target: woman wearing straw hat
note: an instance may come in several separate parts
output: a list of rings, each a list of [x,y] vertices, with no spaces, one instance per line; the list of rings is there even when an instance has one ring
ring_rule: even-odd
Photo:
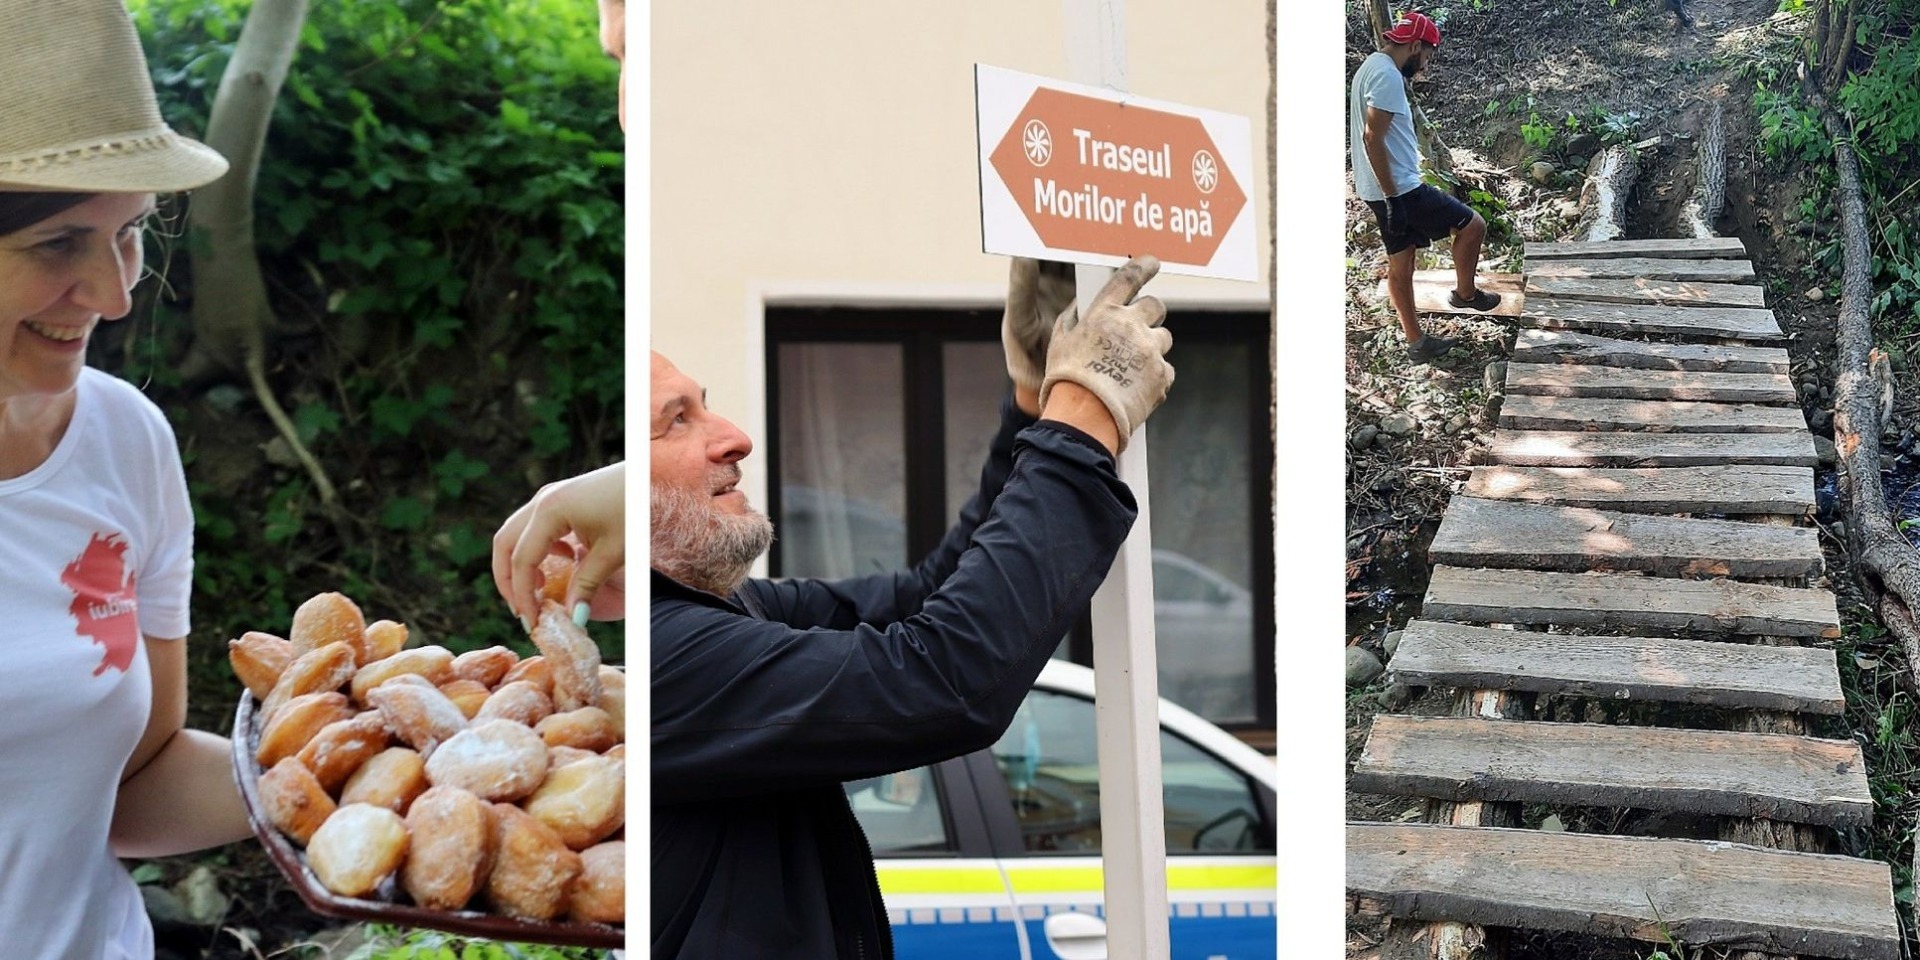
[[[138,889],[116,858],[175,854],[241,840],[250,831],[231,776],[226,739],[183,728],[186,696],[185,641],[192,568],[192,515],[174,435],[162,413],[130,384],[84,365],[86,346],[96,325],[125,317],[142,264],[142,232],[158,194],[189,189],[219,178],[228,165],[215,151],[171,131],[160,118],[138,38],[119,0],[0,0],[0,267],[0,612],[0,852],[0,951],[9,957],[144,960],[153,954],[153,936]]]

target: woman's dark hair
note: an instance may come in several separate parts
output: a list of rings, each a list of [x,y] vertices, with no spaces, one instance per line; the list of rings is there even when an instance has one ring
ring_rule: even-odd
[[[56,192],[13,192],[0,190],[0,236],[8,235],[86,202],[98,194],[92,193]]]

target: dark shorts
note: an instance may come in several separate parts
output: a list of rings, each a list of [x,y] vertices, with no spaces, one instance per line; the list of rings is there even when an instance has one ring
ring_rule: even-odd
[[[1409,248],[1427,247],[1434,240],[1448,236],[1451,232],[1465,227],[1473,219],[1474,211],[1456,198],[1428,184],[1422,184],[1402,196],[1406,214],[1406,229],[1397,235],[1388,233],[1385,226],[1385,201],[1365,201],[1374,214],[1380,227],[1381,239],[1389,256]]]

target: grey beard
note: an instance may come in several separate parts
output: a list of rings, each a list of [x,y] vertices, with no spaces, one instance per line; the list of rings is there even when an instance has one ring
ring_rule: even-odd
[[[694,491],[655,486],[650,490],[651,540],[650,566],[686,585],[723,597],[728,596],[744,582],[754,561],[767,551],[773,540],[773,525],[765,515],[753,510],[740,516],[724,513],[715,508],[711,497]]]

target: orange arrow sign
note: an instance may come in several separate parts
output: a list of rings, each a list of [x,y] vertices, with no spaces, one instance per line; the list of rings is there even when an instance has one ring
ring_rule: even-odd
[[[998,136],[983,164],[983,208],[989,251],[1074,259],[1073,253],[1120,259],[1144,253],[1158,257],[1169,271],[1252,279],[1252,224],[1241,222],[1248,197],[1199,111],[1118,100],[1118,96],[982,66],[982,150],[986,151],[989,89],[1018,96],[1020,89],[999,87],[1004,77],[987,77],[987,71],[1025,80],[1031,92]],[[994,222],[994,199],[1016,205],[1030,238],[1014,225]],[[996,245],[995,228],[1010,237]]]

